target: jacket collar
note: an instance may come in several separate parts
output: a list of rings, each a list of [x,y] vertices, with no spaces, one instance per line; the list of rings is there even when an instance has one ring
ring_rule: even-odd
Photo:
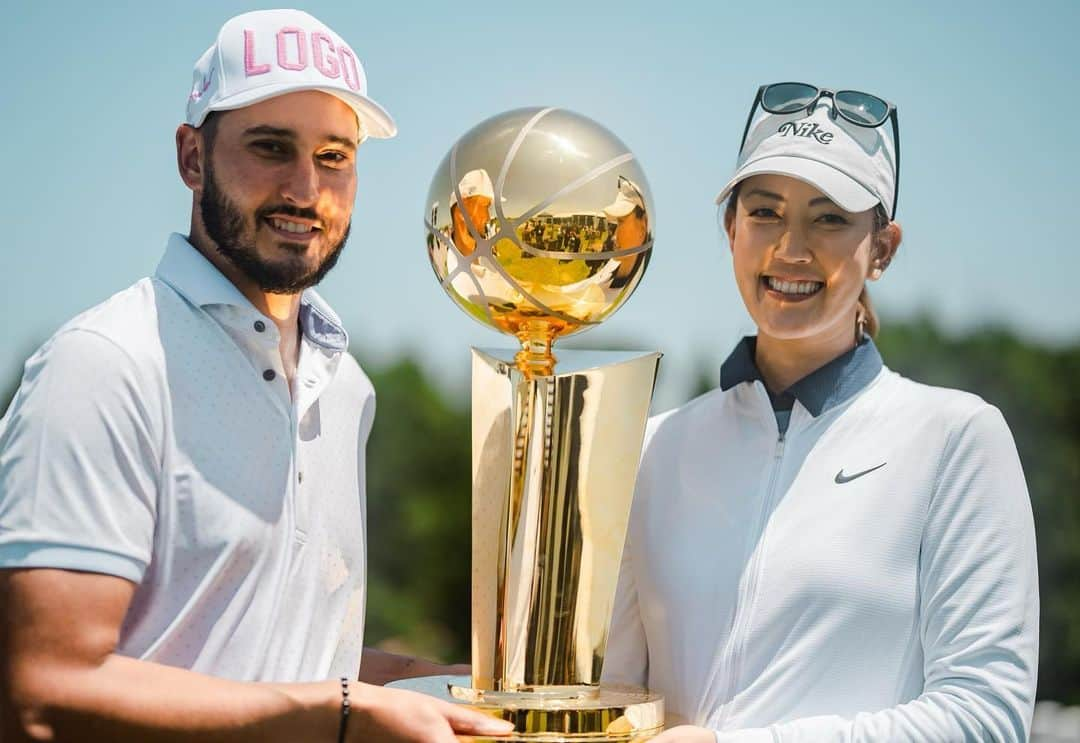
[[[881,357],[872,340],[867,337],[863,342],[797,381],[777,396],[770,395],[770,399],[791,395],[814,417],[842,403],[866,387],[879,373],[883,365]],[[748,336],[742,339],[721,367],[721,389],[726,390],[744,382],[764,381],[755,361],[756,337]]]

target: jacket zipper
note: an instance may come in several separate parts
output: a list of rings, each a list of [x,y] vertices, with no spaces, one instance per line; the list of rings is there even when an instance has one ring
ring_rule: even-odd
[[[741,672],[742,651],[756,602],[757,588],[766,541],[765,536],[767,521],[773,503],[786,440],[786,432],[778,432],[769,481],[759,512],[756,530],[758,541],[748,568],[748,581],[733,623],[730,641],[731,653],[722,694],[717,701],[721,701],[712,725],[721,731],[730,713],[736,684]],[[716,678],[722,667],[723,653],[719,653],[711,678]]]

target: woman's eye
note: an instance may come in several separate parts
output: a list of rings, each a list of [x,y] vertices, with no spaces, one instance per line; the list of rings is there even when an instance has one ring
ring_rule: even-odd
[[[845,225],[850,223],[844,216],[838,214],[828,213],[820,216],[817,221],[824,224],[831,225]]]
[[[773,209],[766,207],[760,207],[750,211],[748,216],[759,218],[774,218],[778,217],[777,213]]]

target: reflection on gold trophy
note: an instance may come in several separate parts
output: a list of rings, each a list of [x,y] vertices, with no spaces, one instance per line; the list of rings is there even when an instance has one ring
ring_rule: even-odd
[[[411,680],[398,685],[443,695],[515,722],[517,741],[644,741],[663,727],[663,700],[642,690],[599,685],[640,448],[659,359],[659,353],[562,352],[556,365],[552,342],[602,322],[629,298],[646,270],[652,246],[652,205],[645,176],[631,152],[610,132],[583,116],[559,109],[522,109],[501,114],[478,125],[457,142],[436,172],[428,197],[427,244],[432,266],[445,291],[472,317],[520,340],[517,353],[473,349],[472,677]]]

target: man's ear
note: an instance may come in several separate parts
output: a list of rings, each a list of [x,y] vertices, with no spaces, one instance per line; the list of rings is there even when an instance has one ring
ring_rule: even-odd
[[[180,177],[187,187],[193,191],[201,191],[203,186],[205,147],[203,133],[187,124],[181,124],[176,131],[177,164]]]

